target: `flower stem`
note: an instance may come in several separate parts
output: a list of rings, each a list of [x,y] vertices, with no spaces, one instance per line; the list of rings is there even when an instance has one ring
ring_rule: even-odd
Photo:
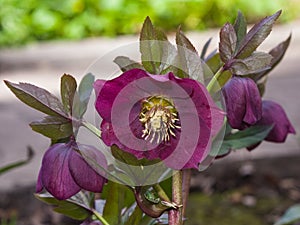
[[[183,196],[182,211],[182,215],[184,218],[186,209],[187,204],[187,200],[188,200],[190,186],[191,176],[191,169],[187,169],[183,171],[183,182],[182,186],[183,186],[182,190]]]
[[[97,219],[99,219],[102,224],[105,225],[110,225],[103,217],[101,214],[94,209],[92,209],[93,214],[95,215]]]
[[[170,210],[168,216],[169,214],[169,225],[181,225],[183,224],[182,215],[182,172],[181,170],[179,171],[175,171],[173,172],[172,181],[172,202],[179,206],[179,208]]]
[[[98,137],[101,138],[101,131],[92,124],[86,121],[82,121],[82,122],[81,124],[89,130]]]

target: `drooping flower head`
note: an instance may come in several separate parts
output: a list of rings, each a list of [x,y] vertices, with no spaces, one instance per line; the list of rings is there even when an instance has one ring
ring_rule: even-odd
[[[247,127],[256,123],[261,118],[262,112],[262,106],[260,94],[256,84],[253,80],[249,78],[245,78],[234,76],[226,83],[222,90],[224,96],[226,108],[228,122],[232,128],[239,129],[243,129]]]
[[[186,78],[184,79],[177,78],[171,73],[163,75],[152,75],[140,69],[132,69],[111,80],[97,80],[94,85],[97,96],[95,105],[98,112],[103,120],[101,124],[102,139],[107,146],[117,145],[121,149],[133,154],[138,158],[157,159],[163,160],[166,165],[174,169],[191,168],[198,168],[198,165],[206,156],[210,147],[211,139],[219,130],[223,121],[223,114],[220,109],[216,106],[206,89],[202,84],[194,80]]]
[[[268,100],[264,100],[262,103],[263,110],[262,115],[262,119],[256,124],[261,125],[273,125],[273,128],[265,139],[267,141],[280,143],[285,142],[286,138],[289,133],[293,134],[297,133],[296,132],[294,128],[290,122],[285,112],[281,106],[277,103],[273,101]]]
[[[91,146],[77,144],[74,140],[67,143],[58,143],[51,146],[46,152],[43,158],[36,188],[36,192],[41,192],[43,188],[44,188],[57,199],[62,200],[67,199],[74,195],[82,189],[94,192],[101,192],[104,184],[106,183],[106,179],[94,171],[86,162],[78,152],[78,149],[91,157],[97,161],[99,165],[106,166],[106,161],[103,155],[98,150]]]

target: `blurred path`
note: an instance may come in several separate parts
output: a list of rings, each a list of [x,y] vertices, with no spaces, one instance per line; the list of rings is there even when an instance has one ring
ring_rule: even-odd
[[[47,148],[49,144],[48,140],[39,134],[32,132],[27,123],[40,119],[43,115],[31,109],[17,100],[3,83],[4,79],[15,82],[21,81],[35,84],[58,94],[59,89],[59,77],[64,73],[69,73],[80,79],[86,72],[93,61],[109,52],[122,46],[128,46],[120,48],[131,54],[137,54],[136,50],[127,44],[138,42],[138,36],[124,36],[113,39],[102,38],[90,39],[78,42],[49,42],[41,44],[30,45],[24,48],[0,50],[0,114],[0,166],[24,158],[26,154],[26,146],[30,144],[35,151],[36,155],[32,162],[28,165],[14,170],[0,177],[0,189],[6,189],[17,186],[31,184],[35,182],[43,153]],[[268,50],[287,38],[289,34],[293,33],[291,46],[281,64],[274,70],[269,78],[265,99],[271,99],[279,103],[284,107],[298,134],[294,136],[289,136],[285,144],[264,143],[257,149],[250,153],[244,150],[232,154],[222,161],[271,157],[290,154],[300,154],[299,146],[300,138],[300,75],[297,69],[300,62],[300,20],[286,25],[276,26],[268,39],[261,49]],[[200,49],[209,37],[214,37],[211,47],[217,47],[218,41],[218,30],[211,30],[204,32],[186,33],[196,47]],[[101,74],[114,74],[117,70],[117,66],[111,70],[113,64],[104,62],[97,64],[96,70]],[[118,53],[118,49],[113,53]]]

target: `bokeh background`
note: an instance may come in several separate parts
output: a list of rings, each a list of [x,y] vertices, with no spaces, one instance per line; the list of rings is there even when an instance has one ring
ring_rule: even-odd
[[[280,22],[286,22],[296,18],[299,14],[300,6],[299,1],[295,0],[226,0],[167,0],[163,1],[159,0],[108,0],[27,0],[23,1],[15,0],[0,0],[0,47],[19,45],[35,41],[59,39],[80,39],[88,37],[105,36],[112,36],[127,34],[134,34],[139,32],[142,22],[146,16],[150,16],[157,26],[171,32],[175,30],[180,24],[183,30],[202,30],[213,27],[219,27],[228,21],[233,22],[239,9],[244,13],[249,23],[257,22],[257,19],[273,13],[281,8],[285,13],[280,18]]]

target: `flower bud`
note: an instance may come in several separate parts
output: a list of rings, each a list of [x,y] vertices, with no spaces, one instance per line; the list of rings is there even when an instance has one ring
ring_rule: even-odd
[[[229,123],[232,128],[239,129],[243,129],[248,126],[256,123],[261,118],[262,112],[262,106],[260,94],[256,84],[253,80],[249,78],[244,78],[235,76],[229,80],[223,88],[223,93],[225,101],[227,113],[227,118]]]

